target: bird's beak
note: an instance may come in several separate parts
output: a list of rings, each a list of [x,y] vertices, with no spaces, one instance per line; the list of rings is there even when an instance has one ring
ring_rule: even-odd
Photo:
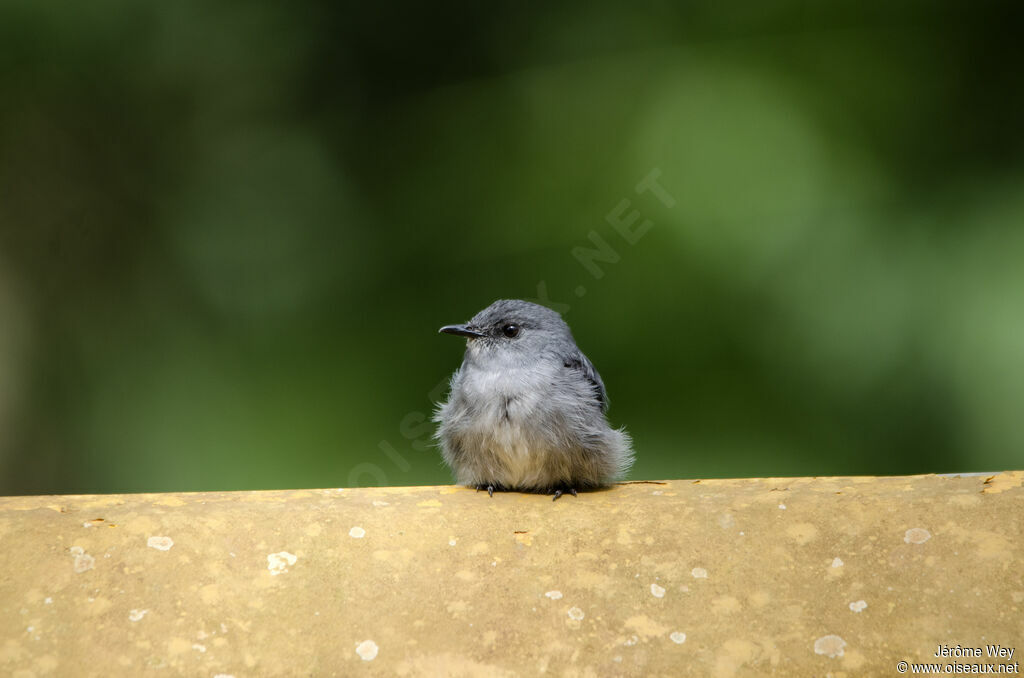
[[[439,333],[444,333],[469,337],[470,338],[477,338],[485,336],[485,334],[469,328],[466,324],[461,325],[450,325],[440,328]]]

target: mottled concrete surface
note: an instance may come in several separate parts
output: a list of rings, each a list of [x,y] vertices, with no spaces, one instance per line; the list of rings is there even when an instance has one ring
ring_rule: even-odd
[[[633,483],[553,502],[545,496],[479,493],[456,487],[0,498],[0,676],[532,676],[547,674],[561,676],[892,676],[898,661],[933,661],[937,645],[975,647],[998,644],[1024,654],[1023,472],[986,477],[800,478]]]

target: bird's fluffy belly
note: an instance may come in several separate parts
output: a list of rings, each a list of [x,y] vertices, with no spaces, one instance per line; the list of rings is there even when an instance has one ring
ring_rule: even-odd
[[[465,432],[481,482],[494,482],[506,487],[532,487],[546,484],[545,463],[552,451],[548,449],[536,428],[541,423],[537,416],[544,398],[543,391],[524,382],[520,373],[480,372],[467,379],[466,388],[478,407],[471,426]]]
[[[478,453],[489,480],[505,487],[531,487],[545,484],[545,457],[551,453],[547,450],[539,448],[536,440],[532,440],[525,436],[518,426],[505,424],[481,438],[482,444]]]

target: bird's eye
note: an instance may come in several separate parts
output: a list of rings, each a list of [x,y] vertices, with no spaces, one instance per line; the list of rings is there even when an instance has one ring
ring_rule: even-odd
[[[502,326],[502,331],[505,336],[509,338],[513,338],[518,335],[520,331],[520,327],[518,325],[511,323]]]

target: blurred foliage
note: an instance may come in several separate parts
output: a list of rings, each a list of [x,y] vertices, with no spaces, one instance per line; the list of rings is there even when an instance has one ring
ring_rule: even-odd
[[[448,476],[429,440],[431,408],[461,358],[462,342],[435,333],[440,325],[464,320],[497,297],[546,298],[563,308],[579,343],[600,369],[612,398],[611,420],[632,432],[638,450],[635,478],[953,472],[1024,467],[1024,158],[1020,3],[685,3],[447,4],[35,2],[0,1],[0,494],[230,489],[448,482]],[[612,211],[654,223],[632,245],[608,221]],[[654,170],[672,202],[635,187]],[[604,245],[603,261],[573,255]]]

